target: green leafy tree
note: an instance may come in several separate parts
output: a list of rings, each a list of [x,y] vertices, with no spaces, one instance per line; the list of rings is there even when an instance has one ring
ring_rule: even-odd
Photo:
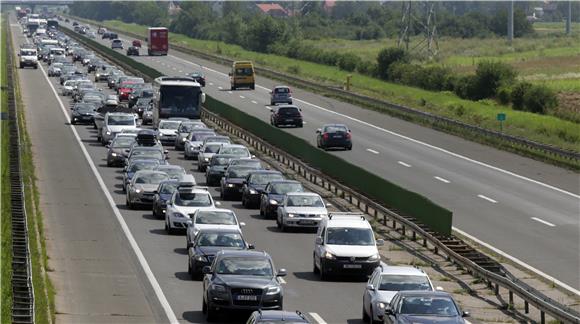
[[[380,51],[377,58],[377,72],[379,77],[385,80],[389,80],[389,67],[394,63],[399,62],[406,63],[409,59],[407,54],[404,49],[391,47],[392,48],[386,48]]]

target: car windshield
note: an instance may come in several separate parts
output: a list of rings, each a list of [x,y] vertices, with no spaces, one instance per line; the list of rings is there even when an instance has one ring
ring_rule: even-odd
[[[458,311],[454,302],[450,298],[444,297],[433,297],[411,296],[403,297],[400,312],[401,314],[418,315],[445,316],[458,316]]]
[[[241,76],[252,76],[253,74],[253,69],[251,68],[238,68],[235,70],[235,74]]]
[[[278,109],[278,113],[284,114],[288,114],[297,113],[299,112],[298,108],[292,107],[282,107]]]
[[[174,179],[178,179],[183,175],[185,174],[185,170],[182,168],[170,167],[172,168],[164,168],[160,167],[159,170],[160,171],[166,173],[170,178]]]
[[[216,274],[237,275],[260,276],[264,276],[273,277],[273,271],[272,266],[268,259],[259,258],[235,257],[229,257],[221,260],[216,267]]]
[[[262,167],[260,162],[259,160],[247,159],[237,159],[230,161],[230,166],[245,166],[253,168],[260,168]]]
[[[281,195],[285,194],[289,192],[300,192],[304,191],[302,185],[299,183],[278,183],[272,185],[271,193],[275,194],[279,194]]]
[[[135,125],[135,117],[133,116],[109,116],[108,119],[108,125]]]
[[[229,154],[239,156],[249,156],[249,150],[248,152],[247,148],[241,147],[224,147],[220,150],[220,154]]]
[[[205,148],[204,152],[207,153],[217,153],[221,147],[221,145],[207,145]]]
[[[231,159],[232,158],[226,157],[215,157],[215,155],[212,159],[211,165],[214,166],[223,166],[228,164]]]
[[[127,136],[123,136],[121,137],[116,137],[113,141],[111,145],[111,147],[116,148],[129,148],[131,145],[135,140],[133,137]]]
[[[330,133],[343,132],[348,132],[348,130],[345,126],[335,125],[333,126],[326,126],[324,132]]]
[[[256,170],[252,168],[230,168],[232,167],[228,168],[227,177],[230,178],[245,178],[251,172]]]
[[[428,291],[432,290],[432,288],[427,277],[426,276],[406,275],[383,274],[381,277],[381,281],[379,286],[379,290],[392,291],[424,290]]]
[[[181,192],[177,192],[175,200],[176,205],[180,206],[197,207],[204,207],[212,205],[211,199],[209,193],[203,193]]]
[[[37,56],[36,51],[32,50],[21,50],[21,56]]]
[[[132,164],[133,165],[129,168],[129,172],[136,172],[142,170],[151,170],[155,169],[158,165],[158,163],[148,162],[139,162]]]
[[[321,198],[317,196],[313,196],[307,195],[302,196],[292,195],[293,196],[288,196],[287,202],[287,206],[292,207],[324,207],[324,204]]]
[[[363,245],[365,246],[374,244],[373,234],[371,229],[365,228],[334,228],[330,227],[332,228],[328,228],[327,235],[327,239],[326,243],[333,245]]]
[[[176,130],[179,128],[180,122],[163,122],[159,124],[159,129],[167,129]]]
[[[154,173],[148,173],[140,175],[135,179],[135,183],[140,184],[158,184],[163,181],[168,180],[169,178],[166,174],[162,173],[156,173],[158,172]]]
[[[162,185],[159,191],[160,194],[173,194],[173,193],[177,188],[178,183],[166,183]]]
[[[77,105],[75,108],[76,111],[84,113],[94,112],[95,110],[95,106],[93,105]]]
[[[214,135],[214,133],[194,133],[196,134],[192,134],[191,139],[192,141],[196,141],[201,142],[205,140],[206,138]]]
[[[153,159],[160,160],[164,159],[162,152],[155,150],[136,150],[138,151],[133,151],[131,154],[131,158],[138,157],[141,159]]]
[[[254,174],[250,177],[249,182],[253,184],[264,185],[265,185],[272,181],[277,180],[282,180],[283,178],[284,177],[280,174],[271,173],[267,174]]]
[[[200,233],[197,237],[197,246],[217,246],[234,247],[243,248],[245,245],[244,241],[239,233]]]
[[[195,224],[204,224],[225,225],[235,225],[237,224],[235,216],[232,212],[218,211],[204,211],[200,212],[196,215]]]

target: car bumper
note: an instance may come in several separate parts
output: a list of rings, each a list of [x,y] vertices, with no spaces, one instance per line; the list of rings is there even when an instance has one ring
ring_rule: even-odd
[[[322,218],[314,218],[294,217],[292,218],[286,217],[282,219],[284,226],[289,227],[313,228],[317,228]]]
[[[343,275],[370,275],[380,264],[380,260],[374,261],[356,261],[352,262],[349,260],[333,260],[323,259],[322,263],[325,271],[332,273]]]
[[[172,229],[181,229],[186,230],[187,228],[192,222],[190,218],[179,218],[171,216],[169,216],[169,224]]]
[[[165,135],[161,136],[161,135],[157,138],[159,138],[160,142],[165,143],[175,143],[176,137],[177,136]]]
[[[272,204],[268,203],[264,208],[264,211],[267,216],[276,216],[277,211],[279,206],[278,204]]]
[[[247,193],[246,198],[249,203],[254,205],[259,204],[260,200],[261,193],[256,193],[258,194],[248,194]]]
[[[240,183],[240,185],[232,184],[226,184],[223,189],[225,194],[230,195],[237,195],[241,194],[242,190],[242,187]],[[231,185],[233,186],[230,186]]]
[[[275,123],[281,125],[299,125],[303,123],[303,122],[302,118],[280,118],[275,121]]]
[[[85,123],[89,124],[94,122],[94,116],[72,116],[72,120],[77,123]]]
[[[107,159],[107,164],[111,165],[112,166],[124,166],[125,164],[125,157],[122,155],[118,154],[115,156],[110,155],[112,154],[108,154]]]
[[[145,205],[153,205],[154,195],[152,192],[142,192],[138,194],[137,193],[130,195],[131,203]]]
[[[234,300],[238,296],[229,293],[222,295],[209,294],[208,306],[218,310],[222,309],[233,310],[275,310],[282,309],[283,302],[283,298],[280,294],[276,295],[266,295],[258,296],[258,301],[240,301]]]

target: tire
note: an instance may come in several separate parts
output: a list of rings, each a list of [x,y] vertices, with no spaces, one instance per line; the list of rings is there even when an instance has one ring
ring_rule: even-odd
[[[75,125],[76,123],[73,118],[70,122],[71,125]]]
[[[23,64],[21,64],[19,65],[20,69],[23,69]]]
[[[167,234],[172,235],[175,233],[175,229],[172,228],[167,225],[167,223],[165,223],[165,229],[167,233]]]
[[[315,274],[319,274],[319,270],[315,263],[315,258],[313,255],[313,273]]]
[[[236,86],[235,85],[231,85],[231,91],[232,91],[236,90]]]
[[[299,128],[303,128],[303,123],[301,122],[297,124],[296,127]]]
[[[263,216],[261,217],[265,216],[265,214],[263,210],[261,203],[260,206],[259,212],[260,216]]]
[[[245,195],[242,195],[242,200],[241,198],[242,205],[244,208],[248,208],[246,198],[245,200]]]
[[[283,221],[281,222],[280,223],[280,228],[281,232],[287,232],[288,228],[284,225]]]
[[[369,323],[370,321],[370,317],[366,312],[364,308],[364,304],[363,306],[362,311],[362,321],[365,323]]]
[[[282,226],[277,216],[276,218],[276,224],[278,229],[281,230],[282,228]]]
[[[250,87],[251,90],[255,90],[255,84],[252,84]]]
[[[320,265],[319,272],[320,280],[322,281],[326,281],[328,279],[328,275],[324,270],[323,264],[321,260]]]
[[[206,320],[209,322],[213,322],[215,321],[217,317],[217,313],[216,310],[212,309],[208,304],[206,307]]]
[[[351,149],[352,151],[352,145],[348,147],[345,149],[350,151]]]
[[[126,198],[126,205],[128,209],[132,210],[134,209],[134,205],[132,204],[128,198]]]
[[[35,64],[34,69],[38,69],[38,65],[36,65]]]

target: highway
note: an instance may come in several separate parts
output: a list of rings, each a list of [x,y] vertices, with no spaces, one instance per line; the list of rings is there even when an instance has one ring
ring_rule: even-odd
[[[59,95],[59,81],[46,77],[46,65],[38,69],[20,69],[20,79],[28,126],[35,149],[42,199],[47,225],[47,239],[51,256],[52,275],[57,291],[57,317],[57,322],[72,323],[98,322],[141,323],[164,322],[201,323],[206,322],[201,311],[202,299],[202,286],[200,281],[192,281],[187,272],[187,251],[185,247],[185,235],[166,235],[162,220],[153,218],[150,210],[128,210],[125,205],[125,197],[121,190],[121,169],[106,167],[106,149],[96,141],[95,131],[92,126],[70,125],[68,121],[70,99]],[[359,323],[364,282],[344,280],[322,282],[312,272],[313,233],[281,233],[276,228],[275,222],[261,218],[256,210],[246,210],[237,201],[222,201],[222,207],[234,210],[240,221],[247,224],[243,229],[245,238],[260,250],[266,250],[271,254],[277,267],[287,269],[289,274],[285,279],[284,309],[302,311],[315,323]],[[176,152],[170,147],[170,163],[183,166],[202,185],[205,181],[204,175],[196,171],[196,162],[184,160],[182,152]],[[12,29],[17,47],[26,41],[13,20]],[[214,199],[219,200],[219,191],[211,188]],[[239,321],[239,317],[224,317],[227,322]]]
[[[580,288],[580,176],[576,173],[464,140],[377,113],[298,89],[294,89],[295,104],[302,108],[305,122],[303,129],[286,129],[291,133],[315,144],[315,130],[326,123],[345,123],[352,129],[354,144],[353,151],[340,151],[332,153],[404,187],[417,192],[453,211],[455,229],[530,269],[539,271],[575,289]],[[229,91],[228,68],[196,57],[173,51],[167,57],[134,57],[139,61],[152,67],[167,75],[176,75],[203,69],[207,81],[206,92],[217,99],[230,104],[265,121],[270,119],[269,90],[280,82],[258,77],[256,90]],[[130,45],[130,39],[122,37],[126,46]],[[99,40],[102,44],[109,45],[108,41]]]

